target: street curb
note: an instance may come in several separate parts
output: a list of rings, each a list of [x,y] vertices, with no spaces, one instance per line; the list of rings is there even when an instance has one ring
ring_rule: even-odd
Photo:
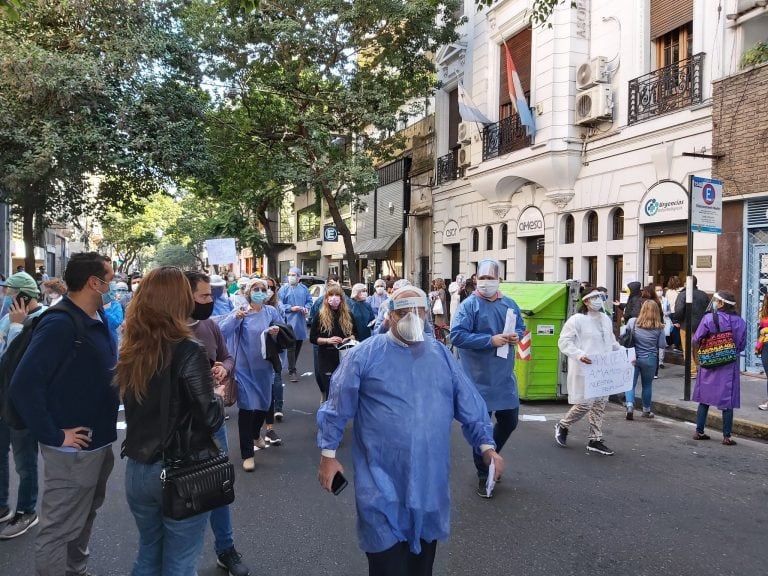
[[[740,436],[764,440],[768,440],[768,424],[760,423],[744,419],[734,418],[733,427],[733,434]],[[696,423],[696,409],[684,407],[664,402],[652,401],[652,409],[655,413],[681,420]],[[718,430],[722,430],[722,421],[721,412],[714,407],[711,407],[708,415],[707,426]]]

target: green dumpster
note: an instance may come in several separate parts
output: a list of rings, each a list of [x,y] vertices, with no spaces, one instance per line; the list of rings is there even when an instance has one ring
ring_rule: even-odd
[[[503,294],[515,300],[521,310],[526,328],[530,335],[530,356],[528,360],[518,358],[515,363],[515,373],[517,378],[520,398],[524,400],[553,400],[567,395],[565,359],[559,352],[558,341],[563,324],[573,312],[578,298],[579,283],[575,281],[563,282],[503,282],[499,288]]]

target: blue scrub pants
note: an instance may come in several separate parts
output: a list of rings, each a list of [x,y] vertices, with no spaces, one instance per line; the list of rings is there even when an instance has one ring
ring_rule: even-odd
[[[516,428],[518,424],[518,420],[519,408],[512,409],[498,410],[494,412],[488,412],[491,419],[495,413],[496,423],[494,426],[493,435],[497,453],[501,453],[503,447],[511,434]],[[482,479],[486,479],[488,475],[488,468],[483,461],[482,455],[473,450],[473,459],[477,470],[478,478]]]
[[[215,552],[218,555],[234,546],[233,534],[230,507],[227,505],[212,510],[210,514],[210,524],[214,537]],[[229,453],[228,446],[226,426],[223,422],[221,426],[213,436],[219,444],[219,445],[227,454]]]
[[[386,550],[376,553],[366,553],[369,567],[369,576],[431,576],[436,552],[437,541],[427,542],[421,539],[421,554],[415,554],[411,553],[408,542],[401,542]]]

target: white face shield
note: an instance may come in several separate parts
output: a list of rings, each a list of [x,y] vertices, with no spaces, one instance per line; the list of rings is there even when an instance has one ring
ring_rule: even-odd
[[[428,309],[428,300],[426,295],[418,295],[398,297],[396,292],[390,301],[390,318],[395,322],[395,330],[402,340],[408,343],[423,342],[425,338],[424,335],[424,318]],[[407,291],[410,294],[423,291],[409,287]],[[402,292],[406,292],[405,288]]]

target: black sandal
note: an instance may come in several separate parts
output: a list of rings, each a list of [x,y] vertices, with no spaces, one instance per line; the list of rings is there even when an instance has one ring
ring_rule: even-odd
[[[696,432],[695,433],[692,438],[695,440],[709,440],[710,436],[704,433],[700,433]]]
[[[730,446],[734,445],[737,445],[737,442],[729,437],[724,437],[721,444]]]

